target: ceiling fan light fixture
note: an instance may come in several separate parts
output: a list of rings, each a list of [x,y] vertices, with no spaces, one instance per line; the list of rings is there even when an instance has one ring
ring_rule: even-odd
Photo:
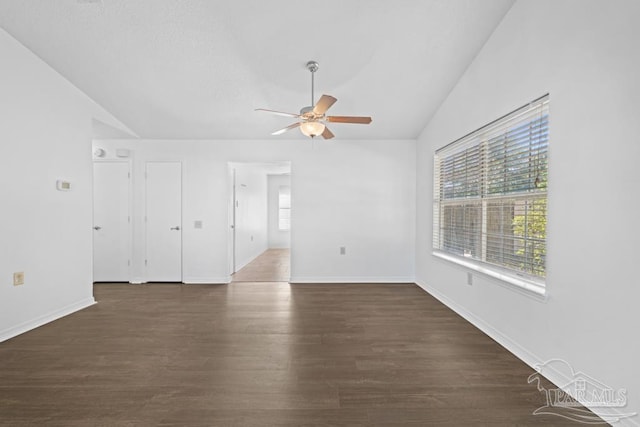
[[[306,121],[301,124],[300,127],[301,132],[305,135],[312,138],[318,136],[322,135],[325,129],[325,125],[323,123],[316,121]]]
[[[324,113],[338,100],[334,97],[329,95],[323,94],[318,101],[314,103],[314,75],[318,68],[318,63],[315,61],[308,61],[307,68],[311,73],[311,105],[301,109],[299,114],[288,113],[279,111],[259,108],[255,111],[263,111],[282,116],[297,118],[301,120],[272,133],[272,135],[279,135],[298,127],[304,135],[312,138],[320,136],[324,139],[332,139],[335,135],[326,126],[324,122],[370,124],[372,120],[371,117],[347,116],[328,116]]]

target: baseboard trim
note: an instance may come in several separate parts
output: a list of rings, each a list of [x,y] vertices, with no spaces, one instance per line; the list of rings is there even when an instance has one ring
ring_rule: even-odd
[[[292,277],[289,279],[289,283],[316,283],[320,284],[327,283],[391,283],[415,283],[415,278],[411,277],[402,277],[398,276],[390,277],[335,277],[319,276],[315,277],[311,276],[301,276],[297,277]]]
[[[424,290],[459,315],[465,319],[533,369],[537,371],[539,367],[544,365],[546,361],[542,359],[516,341],[510,338],[483,320],[449,298],[436,289],[424,283],[417,281],[415,283]],[[617,408],[608,408],[606,413],[602,408],[591,407],[585,401],[575,394],[571,388],[566,388],[565,385],[570,384],[574,378],[567,377],[564,373],[552,368],[545,368],[543,376],[577,400],[584,406],[603,419],[609,422],[613,421],[618,426],[624,426],[633,427],[640,426],[637,422],[628,417],[623,411]]]
[[[97,303],[93,297],[89,297],[75,303],[71,304],[47,314],[1,331],[0,332],[0,342],[2,342],[29,331],[66,316],[81,310]]]
[[[183,277],[183,284],[228,284],[232,281],[230,276],[225,276],[223,277]]]
[[[434,288],[416,280],[417,285],[475,326],[483,332],[519,358],[527,364],[532,367],[541,362],[540,358],[515,341],[503,334],[480,318],[476,316]]]

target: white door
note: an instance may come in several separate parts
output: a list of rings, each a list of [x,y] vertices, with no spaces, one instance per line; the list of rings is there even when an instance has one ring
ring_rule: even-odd
[[[93,278],[94,282],[111,281],[129,281],[130,249],[131,238],[129,205],[130,201],[130,168],[128,162],[94,162],[93,169],[93,229]]]
[[[182,193],[182,174],[180,162],[146,162],[146,255],[147,281],[182,282]]]

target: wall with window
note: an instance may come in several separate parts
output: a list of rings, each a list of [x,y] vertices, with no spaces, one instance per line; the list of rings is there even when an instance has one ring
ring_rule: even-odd
[[[638,130],[640,52],[638,48],[640,3],[636,1],[586,1],[526,0],[516,2],[419,138],[417,158],[417,226],[416,267],[419,284],[453,308],[530,364],[558,358],[614,389],[627,388],[628,405],[623,411],[640,412],[640,345],[637,339],[639,284],[636,268],[638,263],[637,198],[640,181]],[[474,272],[469,286],[468,269],[432,255],[433,193],[433,156],[437,149],[488,123],[545,93],[549,93],[549,168],[546,276],[547,300],[537,298],[500,281]]]

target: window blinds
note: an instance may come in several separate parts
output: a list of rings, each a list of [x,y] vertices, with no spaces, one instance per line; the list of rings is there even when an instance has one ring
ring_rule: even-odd
[[[474,260],[514,272],[519,276],[525,275],[542,282],[545,276],[548,145],[548,94],[436,151],[434,158],[434,211],[433,246],[436,250],[468,260]]]

